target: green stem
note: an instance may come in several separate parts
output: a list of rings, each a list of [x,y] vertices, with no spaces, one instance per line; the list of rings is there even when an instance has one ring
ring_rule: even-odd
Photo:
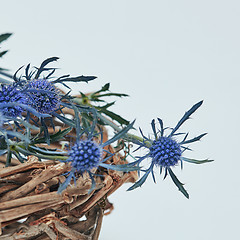
[[[152,145],[151,141],[149,141],[133,134],[126,133],[125,137],[123,138],[126,140],[136,144],[140,142],[142,143],[144,142],[147,147],[150,147]],[[108,125],[112,127],[115,131],[120,132],[122,129],[117,126],[116,124],[100,114],[101,113],[97,113],[98,117]],[[78,104],[83,104],[82,99],[78,97],[77,97],[73,99],[73,103],[74,102]],[[89,100],[91,99],[88,95]]]
[[[16,148],[14,149],[20,152],[25,155],[33,155],[37,157],[42,159],[55,160],[66,160],[69,158],[66,156],[55,156],[47,155],[31,152],[30,152],[24,148],[24,146],[17,145],[13,146]]]
[[[153,144],[151,142],[147,140],[133,134],[126,133],[124,139],[131,142],[136,143],[136,144],[140,142],[142,143],[144,142],[147,147],[149,147]],[[98,117],[108,125],[111,126],[114,130],[118,132],[122,130],[122,129],[117,126],[116,124],[109,120],[105,117],[98,113]]]

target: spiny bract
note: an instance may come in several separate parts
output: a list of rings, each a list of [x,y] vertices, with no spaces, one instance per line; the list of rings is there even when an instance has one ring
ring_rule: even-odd
[[[134,184],[127,190],[132,190],[143,185],[147,178],[150,172],[152,176],[155,183],[154,168],[155,166],[160,168],[160,175],[163,169],[165,170],[165,174],[164,179],[169,174],[175,184],[185,197],[189,198],[189,195],[183,186],[184,184],[180,182],[173,172],[171,168],[175,166],[181,161],[181,168],[183,161],[198,164],[209,162],[213,160],[202,160],[190,159],[182,156],[183,151],[187,150],[191,150],[190,148],[183,146],[200,140],[206,133],[200,135],[196,137],[191,139],[187,139],[188,133],[184,136],[183,140],[178,142],[174,139],[177,135],[181,135],[184,133],[177,133],[178,130],[185,121],[202,105],[203,101],[200,101],[187,111],[174,128],[171,128],[170,134],[166,135],[165,131],[170,128],[163,128],[163,122],[159,117],[158,120],[161,129],[156,130],[155,120],[153,119],[151,124],[154,136],[154,139],[149,138],[145,137],[140,129],[143,138],[143,142],[138,141],[134,142],[139,145],[139,148],[146,148],[148,151],[146,155],[141,157],[132,164],[140,165],[143,160],[150,158],[151,160],[151,164],[149,168],[141,171],[145,172],[143,176]]]

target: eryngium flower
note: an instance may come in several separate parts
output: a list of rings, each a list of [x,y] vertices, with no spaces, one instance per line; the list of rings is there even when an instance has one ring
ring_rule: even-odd
[[[95,168],[102,167],[106,169],[111,169],[111,170],[127,172],[132,171],[140,170],[139,166],[133,166],[132,164],[112,165],[104,162],[113,156],[110,152],[104,149],[104,147],[116,141],[126,134],[133,126],[134,122],[133,122],[127,126],[120,131],[110,139],[103,143],[102,140],[99,144],[92,140],[93,136],[92,132],[88,134],[88,138],[86,140],[78,139],[74,145],[68,153],[69,158],[65,161],[71,163],[72,168],[65,182],[60,185],[58,189],[58,193],[60,193],[66,188],[73,178],[75,179],[75,174],[82,174],[86,172],[90,177],[92,181],[92,186],[90,191],[95,188],[95,182],[93,176],[94,174],[92,170]],[[103,159],[103,152],[106,152],[109,156]]]
[[[167,137],[161,137],[153,141],[152,146],[149,148],[150,152],[150,157],[151,157],[154,164],[155,165],[164,167],[168,167],[176,165],[180,159],[182,153],[181,148],[181,147],[174,139]]]
[[[184,115],[174,128],[172,128],[170,134],[165,135],[165,130],[168,129],[163,127],[163,121],[158,117],[158,121],[161,128],[157,131],[154,119],[151,124],[154,136],[154,140],[150,139],[143,135],[142,131],[140,130],[143,137],[143,141],[133,141],[140,146],[138,149],[143,147],[149,150],[148,151],[147,154],[139,158],[138,160],[130,164],[135,164],[139,166],[142,161],[147,158],[151,158],[151,164],[149,168],[145,170],[142,170],[146,173],[135,184],[127,190],[132,190],[136,188],[141,186],[146,180],[149,174],[151,173],[155,183],[155,178],[153,170],[155,166],[160,168],[160,175],[165,168],[165,173],[164,180],[169,174],[175,184],[185,197],[189,198],[189,194],[187,192],[184,188],[183,185],[178,179],[173,172],[171,168],[175,166],[180,162],[182,167],[182,161],[198,164],[209,162],[213,160],[200,160],[190,159],[182,156],[182,153],[186,150],[192,150],[189,148],[184,146],[185,144],[189,144],[199,140],[203,137],[206,133],[200,135],[194,138],[187,140],[188,134],[184,136],[183,140],[179,141],[175,140],[175,136],[184,134],[185,133],[177,133],[177,131],[184,122],[201,106],[203,101],[196,104],[188,111]]]
[[[1,108],[1,111],[3,115],[7,117],[11,117],[15,118],[21,115],[21,113],[25,110],[21,107],[17,105],[20,104],[27,104],[28,100],[27,96],[24,93],[17,89],[18,88],[14,85],[1,85],[0,96],[0,104],[3,104],[14,103],[14,106],[9,107],[5,107]]]
[[[41,113],[50,113],[54,111],[59,107],[60,103],[60,99],[59,92],[53,84],[46,79],[35,79],[28,82],[26,92],[28,93],[29,99],[29,105]]]
[[[98,166],[100,161],[102,157],[102,148],[95,142],[91,140],[83,140],[81,141],[75,143],[75,144],[69,152],[69,157],[68,161],[70,161],[73,168],[75,168],[78,172],[82,173],[86,171],[89,171]]]

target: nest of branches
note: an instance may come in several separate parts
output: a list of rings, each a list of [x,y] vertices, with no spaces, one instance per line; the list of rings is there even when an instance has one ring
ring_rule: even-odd
[[[123,183],[130,182],[135,182],[137,178],[137,172],[133,171],[129,173],[112,170],[107,170],[101,167],[95,170],[95,177],[96,187],[92,190],[92,181],[88,174],[78,175],[75,182],[72,180],[70,185],[60,194],[57,191],[59,187],[66,179],[66,174],[72,168],[70,164],[52,160],[48,160],[40,162],[36,156],[28,156],[27,162],[21,163],[15,159],[11,159],[11,166],[5,168],[6,160],[6,156],[1,156],[0,161],[0,222],[2,230],[0,240],[23,239],[73,239],[95,240],[98,239],[101,227],[103,216],[108,214],[113,210],[113,206],[108,200],[108,196],[118,189]],[[125,156],[119,152],[122,147],[114,148],[111,144],[105,147],[106,151],[104,158],[108,158],[106,163],[116,165],[126,164]],[[61,146],[61,142],[56,142],[46,147],[53,149]],[[107,129],[103,128],[103,142],[108,139]],[[55,128],[59,128],[64,129],[64,125],[58,121],[55,121]],[[74,114],[72,110],[66,109],[66,114]],[[70,136],[76,134],[73,129]],[[53,132],[53,129],[49,127],[49,132]],[[70,138],[65,138],[64,140],[70,141]]]

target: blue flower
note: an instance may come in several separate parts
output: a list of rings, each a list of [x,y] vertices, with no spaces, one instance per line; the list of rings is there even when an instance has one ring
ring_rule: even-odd
[[[165,170],[164,180],[169,174],[175,184],[185,197],[189,198],[189,194],[187,192],[184,188],[183,185],[178,179],[173,172],[171,168],[175,166],[180,162],[182,167],[183,160],[184,161],[197,164],[199,164],[213,161],[211,160],[199,160],[191,159],[181,156],[185,150],[192,150],[184,146],[184,145],[192,143],[201,139],[206,133],[200,135],[196,137],[191,139],[187,139],[188,134],[181,133],[177,133],[177,131],[184,122],[202,105],[203,101],[201,101],[196,104],[188,111],[184,115],[174,128],[172,128],[169,134],[165,134],[166,128],[163,127],[163,121],[158,117],[158,121],[161,128],[157,131],[154,119],[151,124],[154,136],[154,139],[152,139],[145,137],[140,128],[140,131],[143,137],[143,141],[134,141],[134,143],[138,144],[140,148],[144,148],[148,149],[147,154],[142,157],[138,157],[140,159],[130,164],[139,166],[143,160],[149,158],[151,159],[151,163],[149,168],[145,170],[141,170],[145,172],[145,173],[135,184],[127,190],[132,190],[136,188],[141,186],[146,180],[149,174],[151,173],[155,183],[154,167],[160,167],[160,175],[163,169]],[[183,134],[185,135],[182,141],[178,141],[175,139],[177,135],[181,135]]]
[[[4,116],[6,117],[10,117],[15,118],[21,115],[24,110],[22,107],[18,106],[20,104],[27,104],[28,100],[28,97],[22,91],[18,90],[17,86],[15,85],[3,85],[2,83],[0,93],[0,103],[1,105],[8,104],[15,104],[12,106],[1,107],[1,111]]]
[[[51,113],[56,110],[57,110],[60,104],[60,93],[57,89],[51,82],[46,79],[35,79],[29,81],[26,86],[26,92],[28,93],[29,99],[29,105],[41,113]]]
[[[152,145],[149,149],[150,151],[150,159],[151,157],[154,164],[154,165],[162,167],[166,167],[175,166],[178,162],[180,159],[182,153],[180,144],[178,144],[173,138],[163,136],[153,141]]]
[[[87,139],[89,140],[82,140],[78,142],[75,143],[75,144],[69,152],[69,157],[68,161],[70,161],[73,168],[75,168],[77,172],[78,172],[82,173],[86,171],[90,171],[94,168],[98,167],[99,163],[102,158],[102,154],[103,150],[97,143],[92,140]]]
[[[100,142],[99,144],[93,140],[93,132],[88,133],[88,138],[83,140],[78,138],[74,145],[68,153],[69,158],[65,161],[71,163],[72,168],[65,182],[59,186],[58,193],[61,193],[69,184],[73,178],[75,181],[75,175],[78,174],[82,175],[84,172],[88,173],[92,181],[92,186],[90,191],[95,188],[95,181],[93,177],[93,172],[91,171],[95,168],[101,167],[117,171],[121,171],[126,172],[140,170],[139,166],[132,166],[131,164],[113,165],[105,163],[105,162],[114,155],[103,148],[114,142],[119,139],[127,133],[129,129],[133,127],[134,122],[133,122],[124,128],[115,135],[112,138],[105,142]],[[103,159],[103,152],[106,152],[109,156]]]

